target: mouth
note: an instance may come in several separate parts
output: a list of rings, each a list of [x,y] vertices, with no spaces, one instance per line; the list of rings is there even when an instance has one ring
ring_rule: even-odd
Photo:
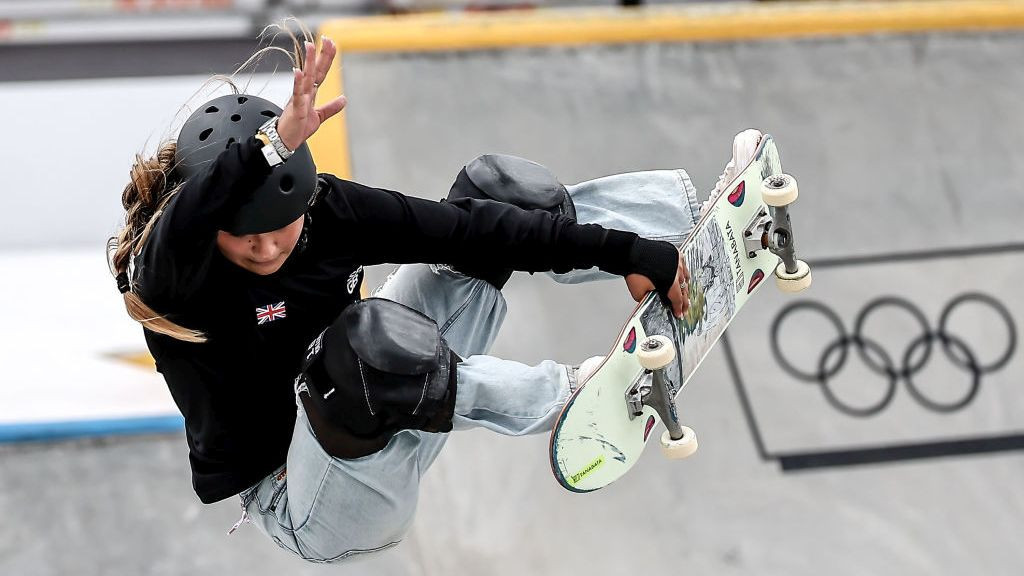
[[[250,263],[256,266],[267,266],[272,264],[276,262],[277,258],[263,261],[251,260],[250,258]]]

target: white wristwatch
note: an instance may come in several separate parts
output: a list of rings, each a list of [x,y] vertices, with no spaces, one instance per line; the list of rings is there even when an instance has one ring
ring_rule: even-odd
[[[270,166],[275,166],[281,164],[291,156],[293,152],[284,145],[276,129],[278,118],[275,117],[270,119],[261,126],[255,136],[265,144],[261,149],[265,158]]]

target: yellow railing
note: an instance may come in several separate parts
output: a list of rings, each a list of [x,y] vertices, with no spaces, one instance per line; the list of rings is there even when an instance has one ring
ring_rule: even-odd
[[[520,46],[606,43],[718,41],[978,29],[1011,29],[1024,27],[1024,2],[1016,0],[903,0],[899,1],[731,3],[621,9],[547,9],[498,13],[441,13],[406,16],[384,16],[341,19],[325,23],[320,31],[335,40],[344,52],[395,51],[467,50]]]

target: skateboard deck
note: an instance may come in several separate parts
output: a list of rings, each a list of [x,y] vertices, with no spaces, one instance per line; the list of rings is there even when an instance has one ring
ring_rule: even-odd
[[[765,133],[749,165],[728,185],[703,215],[681,247],[691,276],[688,291],[691,308],[681,320],[676,318],[658,295],[650,293],[639,303],[619,333],[612,348],[596,371],[579,386],[564,406],[551,434],[549,456],[553,474],[562,486],[573,492],[586,492],[602,488],[624,475],[637,462],[651,434],[662,419],[655,408],[643,404],[641,415],[627,403],[627,393],[642,378],[652,376],[638,363],[639,348],[648,336],[665,335],[675,344],[676,354],[662,371],[672,419],[678,421],[673,400],[688,382],[736,314],[775,269],[781,258],[769,249],[752,250],[745,242],[745,229],[770,210],[762,200],[763,180],[781,173],[781,164],[774,141]]]

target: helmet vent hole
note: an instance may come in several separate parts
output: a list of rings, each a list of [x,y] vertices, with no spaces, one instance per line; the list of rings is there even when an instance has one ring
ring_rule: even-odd
[[[281,178],[280,185],[281,190],[286,193],[291,191],[294,185],[294,180],[292,176],[286,174]]]
[[[219,112],[219,109],[215,106],[209,106],[205,111],[205,113],[214,113]]]
[[[237,141],[236,140],[233,136],[231,139],[230,137],[225,147],[226,149],[229,148],[230,148],[231,144],[235,143]]]
[[[213,128],[209,128],[200,133],[199,137],[200,141],[206,141],[213,132]]]
[[[230,117],[233,122],[237,122],[241,120],[241,116],[238,114],[234,114]]]
[[[248,99],[247,97],[241,96],[237,98],[238,104],[242,104],[246,102]]]
[[[276,115],[273,111],[265,110],[261,112],[261,116],[262,115],[266,117],[272,118],[276,117]]]

